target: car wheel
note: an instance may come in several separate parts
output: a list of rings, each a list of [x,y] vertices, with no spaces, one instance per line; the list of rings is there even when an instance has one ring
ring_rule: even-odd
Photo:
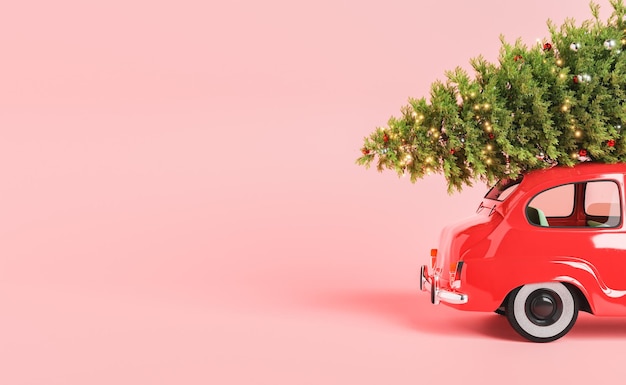
[[[506,315],[510,324],[520,335],[533,342],[548,342],[553,341],[565,335],[573,326],[577,318],[579,306],[577,299],[564,284],[557,282],[546,282],[548,283],[528,284],[514,290],[509,297]]]
[[[504,316],[505,314],[506,316],[506,311],[504,306],[502,306],[500,307],[494,311],[496,314]]]

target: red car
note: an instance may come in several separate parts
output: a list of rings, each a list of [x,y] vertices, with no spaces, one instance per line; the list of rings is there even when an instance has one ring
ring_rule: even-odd
[[[600,316],[626,316],[626,230],[624,226],[624,183],[626,164],[605,164],[584,163],[571,167],[557,167],[529,172],[518,179],[501,181],[488,192],[478,207],[477,214],[465,220],[447,227],[442,232],[438,249],[431,250],[431,264],[421,267],[420,289],[430,292],[432,304],[444,303],[457,309],[495,312],[506,316],[512,327],[523,337],[536,342],[549,342],[562,337],[574,326],[579,310]]]

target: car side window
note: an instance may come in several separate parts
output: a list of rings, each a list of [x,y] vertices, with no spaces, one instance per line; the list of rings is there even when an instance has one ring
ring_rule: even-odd
[[[566,184],[545,190],[534,197],[529,204],[527,208],[527,217],[530,223],[539,226],[548,226],[547,222],[547,218],[558,217],[569,217],[573,212],[574,206],[575,184]]]
[[[526,216],[529,223],[536,226],[549,227],[608,228],[618,227],[622,221],[622,210],[619,186],[615,181],[607,180],[595,180],[593,181],[565,184],[542,191],[531,200],[526,208]]]
[[[596,227],[617,227],[621,221],[621,210],[619,189],[616,183],[612,181],[594,181],[592,182],[587,182],[585,187],[584,204],[585,215],[587,226]]]

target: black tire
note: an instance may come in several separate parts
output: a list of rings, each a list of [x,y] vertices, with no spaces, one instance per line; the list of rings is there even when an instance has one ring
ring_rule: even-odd
[[[525,285],[514,290],[509,297],[506,315],[509,322],[515,331],[528,340],[535,342],[549,342],[561,338],[572,328],[577,318],[579,306],[577,297],[564,284],[557,282],[542,283]]]
[[[502,306],[500,307],[494,311],[495,313],[499,315],[504,316],[506,315],[506,311],[504,306]]]

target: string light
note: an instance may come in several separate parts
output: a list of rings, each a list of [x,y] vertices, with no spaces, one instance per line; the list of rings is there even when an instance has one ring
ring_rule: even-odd
[[[559,59],[556,60],[556,64],[559,66],[562,66],[563,64],[563,60],[559,58]],[[561,75],[565,76],[564,74]]]
[[[486,147],[488,151],[491,151],[493,148],[494,147],[490,144],[488,144],[487,147]]]
[[[492,165],[492,160],[493,159],[489,158],[486,160],[486,163],[490,165],[491,163]]]
[[[582,136],[582,132],[580,130],[576,130],[574,134],[574,135],[576,138],[580,138]]]

